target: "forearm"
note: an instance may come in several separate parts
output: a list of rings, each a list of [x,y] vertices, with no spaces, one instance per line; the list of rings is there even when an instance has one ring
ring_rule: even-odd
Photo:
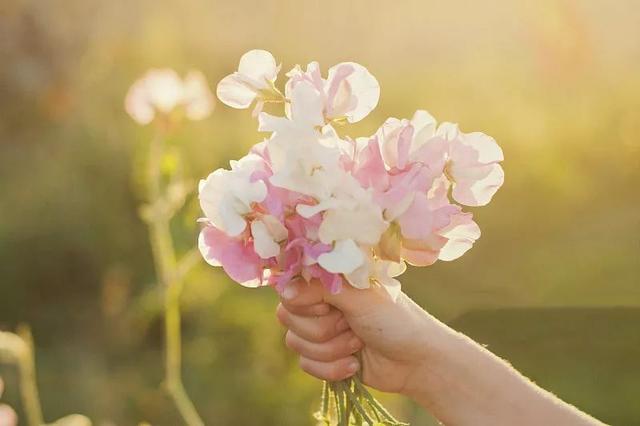
[[[562,401],[550,393],[540,388],[516,371],[510,365],[464,335],[455,331],[425,312],[421,319],[424,339],[424,359],[416,374],[407,385],[406,394],[414,399],[447,425],[539,425],[543,424],[582,425],[596,425],[601,423]]]

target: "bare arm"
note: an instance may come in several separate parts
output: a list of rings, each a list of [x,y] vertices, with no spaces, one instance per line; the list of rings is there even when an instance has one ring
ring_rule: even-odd
[[[287,345],[300,354],[301,367],[310,374],[323,379],[338,380],[351,376],[355,367],[362,367],[364,382],[368,385],[383,391],[400,393],[414,399],[446,425],[598,425],[603,424],[539,387],[519,373],[507,363],[464,335],[455,331],[426,312],[403,293],[393,302],[383,289],[356,290],[347,286],[339,295],[326,294],[319,285],[297,282],[292,284],[278,310],[278,318],[288,328]],[[359,366],[353,354],[361,349],[363,366]]]

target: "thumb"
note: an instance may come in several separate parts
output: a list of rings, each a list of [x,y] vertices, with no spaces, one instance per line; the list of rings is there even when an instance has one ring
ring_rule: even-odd
[[[347,317],[358,317],[380,308],[382,306],[394,303],[393,299],[386,289],[382,286],[378,284],[372,285],[368,288],[364,289],[355,288],[345,281],[341,289],[338,293],[332,294],[329,290],[324,289],[324,300],[344,313]]]

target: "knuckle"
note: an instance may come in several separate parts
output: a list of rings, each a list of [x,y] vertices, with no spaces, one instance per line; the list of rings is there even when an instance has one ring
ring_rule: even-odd
[[[288,325],[287,324],[288,317],[288,313],[285,307],[280,303],[277,308],[276,311],[276,316],[279,322],[284,326]]]
[[[296,338],[292,331],[290,330],[289,329],[285,335],[285,343],[286,347],[292,350],[296,351],[297,349]]]

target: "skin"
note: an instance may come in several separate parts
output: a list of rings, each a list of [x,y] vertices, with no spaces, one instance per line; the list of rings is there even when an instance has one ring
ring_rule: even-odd
[[[276,313],[279,321],[287,329],[285,342],[288,347],[299,354],[301,368],[311,375],[324,380],[335,381],[350,377],[362,367],[364,384],[381,391],[402,394],[414,400],[447,425],[603,425],[598,421],[537,386],[514,369],[507,363],[464,335],[457,332],[430,315],[403,293],[394,301],[382,287],[359,290],[346,285],[339,294],[331,295],[317,282],[308,283],[300,280],[290,283],[284,290]],[[362,366],[355,355],[361,351]]]

